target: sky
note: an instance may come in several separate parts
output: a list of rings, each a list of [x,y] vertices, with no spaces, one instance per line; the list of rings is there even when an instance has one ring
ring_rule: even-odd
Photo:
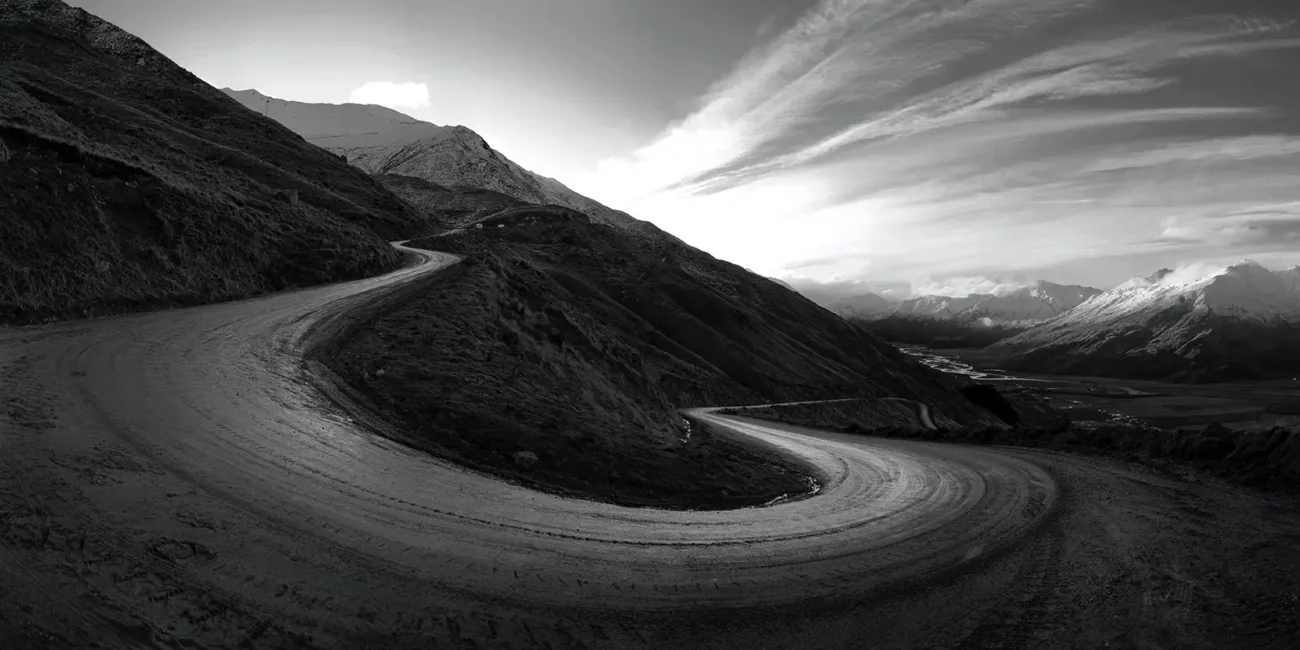
[[[1300,263],[1300,3],[1290,0],[392,0],[73,0],[79,5],[133,32],[213,86],[247,89],[294,101],[382,103],[432,123],[468,125],[513,160],[597,200],[642,218],[721,258],[786,281],[810,294],[959,292],[1043,280],[1107,288],[1163,267],[1254,259],[1272,267]]]

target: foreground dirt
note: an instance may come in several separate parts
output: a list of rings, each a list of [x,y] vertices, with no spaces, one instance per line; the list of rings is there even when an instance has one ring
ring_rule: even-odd
[[[296,357],[313,334],[347,325],[338,315],[366,297],[451,261],[433,258],[428,265],[385,278],[238,303],[0,332],[0,648],[276,647],[321,648],[492,647],[1043,647],[1288,648],[1300,644],[1300,515],[1294,501],[1270,498],[1199,475],[1168,475],[1123,463],[1046,452],[878,439],[695,413],[735,436],[793,455],[816,469],[825,487],[817,497],[761,508],[709,513],[635,509],[545,495],[449,465],[361,431],[326,405]]]

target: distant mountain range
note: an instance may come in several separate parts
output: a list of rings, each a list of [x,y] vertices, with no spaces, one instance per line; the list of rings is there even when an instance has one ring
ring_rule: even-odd
[[[1001,368],[1052,373],[1190,380],[1264,379],[1300,375],[1300,266],[1274,272],[1254,262],[1245,261],[1199,277],[1164,269],[1146,278],[1137,278],[1089,299],[1068,312],[989,347],[987,351],[998,357]]]
[[[417,178],[445,188],[469,187],[493,191],[527,203],[567,207],[588,214],[593,221],[657,239],[672,238],[653,225],[603,205],[570,189],[558,181],[524,169],[493,148],[478,134],[465,126],[439,126],[381,106],[356,104],[320,104],[289,101],[267,96],[255,90],[238,91],[226,88],[222,91],[245,106],[282,124],[309,142],[341,156],[357,167],[377,177],[402,176]]]
[[[941,319],[975,324],[1004,326],[1015,325],[1030,326],[1066,312],[1090,298],[1101,293],[1100,289],[1040,281],[1033,285],[995,294],[983,293],[958,296],[923,295],[904,300],[888,298],[875,293],[868,293],[840,299],[825,305],[845,318],[868,321],[886,318]]]
[[[840,299],[825,306],[845,318],[856,321],[880,335],[895,342],[930,345],[940,347],[978,347],[1015,334],[1068,311],[1101,291],[1093,288],[1040,281],[1033,285],[999,293],[983,293],[957,297],[953,296],[924,295],[905,300],[895,300],[871,293]]]

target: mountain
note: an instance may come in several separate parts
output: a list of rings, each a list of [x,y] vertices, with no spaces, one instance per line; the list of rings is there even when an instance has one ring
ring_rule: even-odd
[[[906,318],[920,318],[957,319],[961,313],[978,305],[981,301],[993,298],[993,294],[972,294],[962,297],[956,297],[925,295],[916,297],[903,301],[891,315]]]
[[[592,225],[586,215],[563,208],[525,205],[495,214],[478,227],[414,241],[410,245],[455,253],[466,257],[443,277],[362,326],[327,363],[375,404],[388,405],[394,419],[405,424],[412,445],[475,467],[551,490],[605,494],[622,503],[712,507],[732,503],[752,487],[736,473],[747,462],[682,440],[704,435],[684,429],[677,408],[853,397],[902,397],[925,401],[941,416],[972,426],[997,422],[990,413],[972,404],[960,389],[971,383],[926,367],[878,338],[774,282],[678,242],[646,242],[625,231]],[[523,450],[539,459],[521,473],[512,455]],[[917,426],[914,415],[900,423]]]
[[[982,347],[1003,339],[1064,313],[1101,291],[1093,288],[1040,281],[1033,285],[996,293],[983,293],[957,297],[929,295],[918,296],[904,301],[891,310],[883,303],[866,298],[868,304],[862,309],[856,310],[850,305],[832,309],[856,321],[881,336],[894,342],[939,347]]]
[[[240,298],[275,290],[373,275],[400,265],[401,259],[385,241],[428,233],[426,217],[387,190],[373,178],[304,140],[279,124],[249,111],[123,30],[84,11],[55,0],[0,0],[0,232],[0,322],[26,322]]]
[[[962,297],[922,296],[903,302],[892,315],[901,317],[950,319],[962,322],[979,322],[983,325],[1012,326],[1034,324],[1058,316],[1098,294],[1101,290],[1075,285],[1063,285],[1042,281],[1030,286],[993,294],[972,294]]]
[[[874,293],[868,293],[842,298],[826,305],[828,309],[846,319],[867,320],[873,320],[885,317],[895,312],[900,306],[900,301],[887,298]]]
[[[990,347],[988,351],[1000,358],[999,365],[1011,369],[1051,373],[1189,380],[1230,380],[1296,376],[1300,361],[1300,267],[1274,272],[1248,260],[1197,277],[1165,269],[1145,278],[1136,278],[1094,297],[1069,312]]]
[[[342,156],[352,164],[372,175],[398,175],[418,178],[443,187],[466,186],[494,191],[528,203],[561,205],[588,214],[594,221],[654,238],[671,238],[653,225],[607,207],[568,188],[558,181],[526,170],[492,148],[481,136],[465,126],[438,126],[381,106],[354,104],[317,104],[283,100],[267,96],[255,90],[238,91],[227,88],[224,92],[250,109],[279,122],[300,135],[307,141]]]

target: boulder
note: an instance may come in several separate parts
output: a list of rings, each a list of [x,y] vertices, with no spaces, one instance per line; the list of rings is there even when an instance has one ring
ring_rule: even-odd
[[[513,459],[516,465],[522,469],[529,469],[539,461],[538,456],[534,453],[530,451],[520,451],[513,454]]]

